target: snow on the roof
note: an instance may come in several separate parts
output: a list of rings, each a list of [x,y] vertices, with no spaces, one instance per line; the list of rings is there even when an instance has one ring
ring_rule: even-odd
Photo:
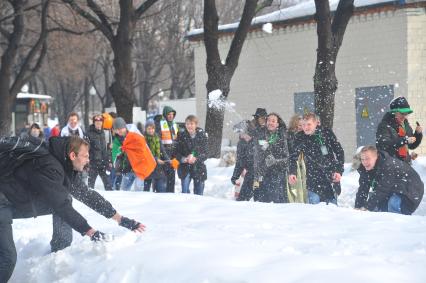
[[[252,20],[252,25],[266,23],[275,22],[298,18],[308,16],[314,15],[316,10],[314,0],[309,1],[300,3],[294,6],[288,7],[268,14],[257,17]],[[357,7],[369,6],[377,4],[384,3],[394,2],[396,1],[384,0],[354,0],[354,6]],[[234,23],[222,25],[219,26],[219,30],[232,30],[238,28],[239,22]],[[187,36],[192,36],[201,34],[205,31],[201,28],[199,29],[195,29],[188,32]],[[329,0],[330,7],[331,11],[335,11],[340,0]]]
[[[48,95],[35,94],[29,93],[18,93],[17,98],[18,99],[29,99],[27,98],[36,99],[43,99],[48,100],[52,99],[52,97]]]

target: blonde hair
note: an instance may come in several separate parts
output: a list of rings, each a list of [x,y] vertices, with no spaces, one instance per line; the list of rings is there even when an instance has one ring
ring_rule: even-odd
[[[304,119],[303,118],[303,117],[299,115],[296,114],[290,118],[289,125],[289,131],[293,132],[297,132],[299,122]]]
[[[376,147],[372,145],[368,145],[364,146],[361,150],[360,153],[364,153],[368,151],[369,151],[373,152],[377,154],[378,151]]]
[[[190,115],[186,117],[185,122],[193,122],[197,124],[198,124],[198,118],[194,115]]]
[[[69,139],[69,143],[68,154],[72,152],[74,152],[77,156],[79,152],[81,147],[81,146],[85,146],[89,147],[90,146],[89,142],[84,139],[83,139],[78,136],[70,136]]]

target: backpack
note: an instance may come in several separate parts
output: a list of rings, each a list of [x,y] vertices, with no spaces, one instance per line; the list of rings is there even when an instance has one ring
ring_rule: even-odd
[[[24,138],[16,136],[11,137],[0,137],[0,179],[5,179],[13,174],[16,169],[20,166],[27,160],[33,159],[44,156],[49,154],[48,148],[46,144],[43,140],[30,136]]]

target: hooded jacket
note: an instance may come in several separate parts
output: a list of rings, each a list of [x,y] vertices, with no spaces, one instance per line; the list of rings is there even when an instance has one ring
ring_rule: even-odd
[[[88,224],[86,219],[82,216],[73,208],[68,196],[70,194],[75,198],[107,218],[111,218],[116,212],[110,203],[94,190],[89,190],[83,181],[79,172],[73,170],[72,164],[67,155],[69,144],[69,138],[53,137],[49,139],[49,148],[50,154],[45,156],[27,161],[14,172],[14,179],[9,183],[0,185],[0,189],[16,209],[33,210],[35,216],[39,215],[32,204],[33,199],[39,198],[46,202],[51,208],[75,230],[84,235],[91,228]]]
[[[400,147],[407,145],[409,149],[413,149],[417,148],[420,144],[422,139],[422,133],[413,132],[413,130],[406,119],[404,122],[404,127],[407,134],[403,137],[398,136],[398,125],[395,119],[395,114],[387,112],[384,116],[378,126],[376,134],[376,144],[378,149],[387,152],[391,156],[396,157],[402,160],[409,162],[411,158],[409,153],[405,159],[401,157],[397,154]],[[416,141],[412,144],[408,144],[408,137],[415,137]]]

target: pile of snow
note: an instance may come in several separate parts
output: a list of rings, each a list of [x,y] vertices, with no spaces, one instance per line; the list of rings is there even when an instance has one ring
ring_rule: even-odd
[[[115,236],[115,240],[103,243],[93,243],[75,233],[72,246],[55,254],[49,254],[49,243],[52,229],[50,216],[14,221],[14,235],[18,253],[18,262],[11,282],[127,282],[328,282],[367,282],[371,283],[394,282],[424,283],[426,276],[426,205],[425,199],[414,216],[408,216],[386,213],[376,213],[357,211],[352,208],[357,187],[357,173],[346,167],[342,183],[342,194],[339,198],[339,208],[333,205],[273,204],[233,201],[233,187],[229,181],[234,167],[218,167],[220,160],[212,159],[207,161],[208,179],[204,196],[177,194],[159,194],[139,192],[110,192],[100,191],[123,215],[140,220],[147,226],[147,232],[138,235],[118,226],[112,221],[104,218],[75,200],[74,205],[89,221],[94,227]],[[413,165],[426,182],[426,158],[419,158]]]

